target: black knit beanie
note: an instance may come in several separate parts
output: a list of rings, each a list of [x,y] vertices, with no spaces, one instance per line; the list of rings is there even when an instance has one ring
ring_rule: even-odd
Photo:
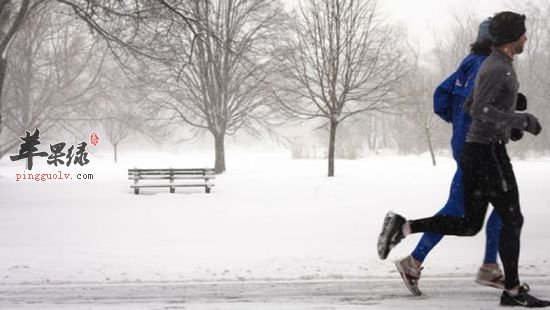
[[[512,12],[508,11],[504,11],[496,14],[493,18],[491,22],[489,27],[489,31],[494,40],[493,42],[495,46],[499,46],[516,41],[521,38],[521,37],[526,31],[525,21],[526,19],[525,15],[519,14]]]

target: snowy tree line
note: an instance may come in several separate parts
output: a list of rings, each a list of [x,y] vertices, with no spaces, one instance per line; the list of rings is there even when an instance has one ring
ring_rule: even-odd
[[[162,143],[171,135],[183,140],[209,138],[215,155],[214,167],[218,173],[225,171],[225,148],[227,137],[238,135],[251,135],[260,139],[277,139],[286,145],[295,157],[322,157],[328,159],[328,176],[334,175],[336,158],[358,158],[370,152],[390,149],[402,154],[430,153],[435,166],[437,153],[449,149],[450,127],[432,113],[432,93],[438,83],[456,68],[474,40],[481,17],[466,12],[455,16],[452,35],[436,37],[437,45],[429,62],[422,62],[417,48],[407,42],[405,31],[381,16],[376,0],[302,0],[294,10],[288,12],[280,0],[109,0],[95,1],[73,0],[2,0],[0,4],[0,113],[0,157],[15,152],[25,131],[40,127],[45,139],[62,136],[86,137],[92,127],[113,145],[116,162],[118,148],[131,137]],[[550,29],[544,18],[550,14],[550,1],[542,0],[536,4],[523,4],[513,9],[527,14],[529,43],[526,52],[516,63],[522,91],[529,99],[529,111],[539,117],[543,125],[550,119],[550,111],[545,104],[550,90],[549,61]],[[520,143],[511,146],[514,155],[523,156],[532,151],[542,155],[550,149],[550,131],[544,130],[538,138],[527,137]],[[290,128],[300,129],[298,134]]]

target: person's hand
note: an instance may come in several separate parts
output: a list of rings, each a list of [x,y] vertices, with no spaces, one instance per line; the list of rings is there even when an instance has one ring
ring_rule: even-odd
[[[525,113],[526,121],[525,131],[526,131],[534,135],[538,135],[541,132],[542,128],[537,118],[533,115],[529,113]]]
[[[523,131],[519,129],[515,128],[512,128],[510,138],[510,140],[514,141],[518,141],[522,139],[523,137]]]
[[[516,101],[516,111],[525,111],[527,108],[527,100],[526,96],[521,93],[518,93]]]

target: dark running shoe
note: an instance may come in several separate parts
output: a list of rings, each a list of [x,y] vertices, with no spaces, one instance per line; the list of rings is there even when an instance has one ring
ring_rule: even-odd
[[[521,306],[529,308],[541,308],[550,306],[550,301],[544,300],[539,299],[529,294],[529,287],[527,284],[523,284],[520,288],[518,294],[514,296],[510,295],[507,291],[503,291],[500,304],[502,306]]]
[[[379,257],[383,260],[387,258],[388,255],[392,248],[396,246],[404,237],[402,230],[402,226],[406,222],[405,218],[401,216],[390,211],[386,215],[384,220],[383,227],[378,239],[378,245],[377,245]]]

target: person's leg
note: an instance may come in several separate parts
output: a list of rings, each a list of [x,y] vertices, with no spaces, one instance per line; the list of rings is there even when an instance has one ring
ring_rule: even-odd
[[[489,202],[488,177],[495,168],[490,146],[489,145],[474,143],[466,143],[463,151],[462,158],[464,197],[464,216],[460,217],[447,215],[438,215],[428,218],[407,221],[405,218],[392,212],[388,212],[384,220],[382,230],[379,236],[377,246],[380,259],[386,259],[392,248],[396,245],[407,235],[411,233],[429,232],[446,235],[472,236],[478,233],[481,229],[483,225],[486,211]]]
[[[471,208],[477,208],[476,201],[485,203],[490,198],[493,191],[490,184],[491,176],[496,175],[500,175],[496,167],[491,145],[469,144],[467,153],[462,162],[464,166],[466,178],[463,193],[468,197],[463,200]],[[475,279],[476,283],[487,286],[504,289],[504,276],[497,262],[497,254],[499,245],[500,219],[494,209],[489,218],[486,228],[487,236],[485,254],[482,266],[479,269]]]
[[[486,227],[486,241],[485,254],[482,265],[478,270],[476,277],[475,282],[479,284],[500,289],[505,289],[504,274],[497,261],[497,256],[499,245],[501,225],[501,221],[496,210],[493,210],[488,220]]]
[[[462,178],[463,188],[463,195],[464,216],[460,217],[442,214],[429,218],[414,220],[408,222],[411,233],[424,232],[432,232],[447,235],[472,236],[478,233],[482,228],[489,201],[487,178],[488,171],[487,167],[491,165],[493,160],[491,154],[489,146],[475,143],[466,143],[463,150],[461,162],[463,174]]]
[[[493,210],[490,215],[486,225],[486,243],[485,254],[483,262],[485,264],[497,264],[497,257],[500,239],[500,233],[502,225],[502,222],[496,210]]]
[[[384,219],[381,232],[378,238],[377,246],[378,254],[381,259],[386,259],[392,249],[407,235],[411,233],[426,232],[430,232],[442,234],[469,236],[475,235],[482,227],[486,210],[488,206],[487,185],[487,173],[486,168],[492,160],[490,149],[488,145],[473,143],[466,143],[462,155],[463,181],[465,198],[464,209],[465,212],[463,217],[450,216],[446,215],[438,215],[428,218],[408,221],[403,217],[392,212],[388,212]],[[467,194],[467,186],[471,187]]]
[[[529,293],[529,287],[525,285],[520,285],[518,273],[518,265],[520,249],[520,238],[523,222],[523,217],[521,213],[519,201],[519,193],[513,169],[508,156],[504,145],[494,145],[494,156],[497,167],[500,169],[500,177],[493,182],[493,196],[490,200],[501,218],[502,224],[499,246],[499,250],[505,273],[505,286],[506,290],[502,293],[500,304],[506,306],[541,307],[546,307],[550,306],[550,301],[538,299]]]
[[[506,289],[510,289],[517,288],[520,283],[518,273],[518,265],[520,249],[520,238],[523,222],[523,217],[520,209],[518,188],[512,166],[506,152],[504,145],[495,145],[493,150],[496,163],[501,172],[501,176],[496,176],[491,181],[494,194],[490,198],[491,202],[502,221],[501,231],[499,240],[499,250],[505,273],[505,285]]]
[[[465,197],[464,204],[465,216],[462,218],[440,215],[425,219],[408,221],[400,215],[389,212],[385,217],[382,231],[378,241],[378,252],[381,259],[385,259],[392,248],[400,242],[403,237],[410,233],[429,231],[442,234],[465,235],[473,235],[480,230],[489,200],[493,204],[502,220],[501,236],[499,243],[499,249],[505,272],[506,288],[501,297],[501,305],[509,306],[542,307],[550,306],[550,301],[541,300],[529,294],[528,286],[520,286],[518,274],[519,242],[523,220],[519,205],[519,196],[516,182],[512,167],[503,145],[487,145],[472,143],[466,143],[462,159],[464,192]]]
[[[444,207],[435,214],[438,215],[450,215],[460,217],[464,216],[463,203],[463,196],[462,177],[463,173],[461,168],[458,166],[452,181],[448,200]],[[430,252],[439,242],[443,237],[444,235],[428,232],[424,233],[417,245],[411,254],[411,257],[415,260],[414,264],[418,263],[418,268],[423,263],[426,257]]]

